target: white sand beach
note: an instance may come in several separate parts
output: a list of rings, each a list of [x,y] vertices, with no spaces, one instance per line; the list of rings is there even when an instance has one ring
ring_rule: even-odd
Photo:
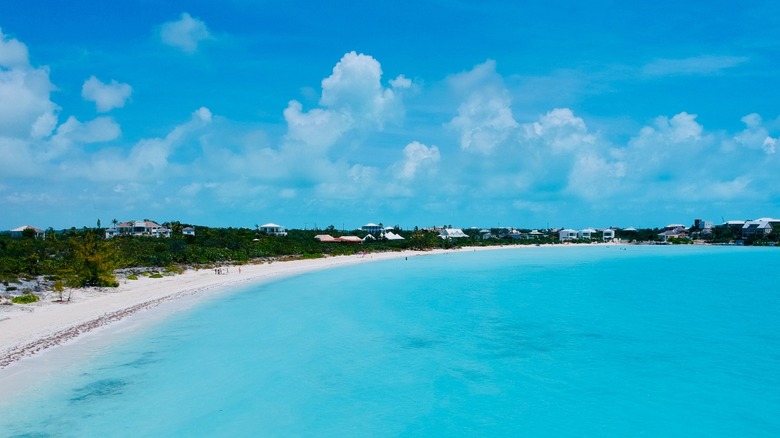
[[[72,340],[83,334],[100,328],[126,317],[180,297],[195,296],[210,297],[215,293],[232,287],[321,269],[396,258],[438,254],[459,251],[469,251],[502,248],[498,247],[481,247],[456,250],[412,251],[329,257],[316,259],[284,261],[236,266],[224,266],[222,275],[216,275],[214,269],[188,270],[182,274],[157,278],[140,277],[136,280],[122,280],[120,286],[115,288],[73,290],[70,302],[62,303],[54,302],[52,298],[28,305],[0,306],[0,369],[20,360]]]

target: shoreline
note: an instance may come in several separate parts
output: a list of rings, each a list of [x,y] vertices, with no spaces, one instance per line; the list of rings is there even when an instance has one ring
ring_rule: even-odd
[[[164,303],[188,296],[201,295],[197,301],[213,296],[204,292],[219,292],[241,285],[257,284],[274,279],[342,266],[408,257],[453,253],[516,248],[525,248],[510,246],[486,246],[444,250],[388,252],[285,261],[235,266],[230,266],[228,274],[216,275],[213,269],[188,270],[181,274],[157,279],[141,277],[137,280],[125,280],[116,288],[73,290],[71,302],[44,301],[29,305],[16,305],[0,310],[0,371],[50,349],[78,339],[83,335]]]

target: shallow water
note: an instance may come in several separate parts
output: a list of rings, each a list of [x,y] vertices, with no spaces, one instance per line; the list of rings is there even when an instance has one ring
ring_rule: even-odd
[[[778,295],[780,250],[759,248],[596,246],[469,252],[394,260],[327,270],[237,290],[147,326],[125,330],[108,343],[103,335],[80,340],[69,350],[46,352],[44,363],[58,376],[0,406],[0,429],[4,436],[315,436],[478,435],[509,436],[773,436],[780,435],[780,299]],[[67,351],[82,351],[76,358]]]

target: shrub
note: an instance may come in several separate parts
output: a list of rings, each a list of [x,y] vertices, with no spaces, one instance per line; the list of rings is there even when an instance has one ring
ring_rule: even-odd
[[[6,286],[6,291],[14,291],[18,289],[16,286],[8,286],[7,288]]]
[[[159,278],[163,278],[163,275],[159,273],[155,273],[150,275],[149,274],[149,278],[155,278],[155,279]]]
[[[129,280],[138,280],[138,277],[136,275],[132,274],[125,277]]]
[[[39,297],[37,295],[31,294],[26,294],[20,296],[14,297],[12,298],[12,302],[16,304],[26,304],[33,303],[39,301]]]

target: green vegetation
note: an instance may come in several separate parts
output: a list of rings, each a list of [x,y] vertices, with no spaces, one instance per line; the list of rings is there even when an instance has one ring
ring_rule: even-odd
[[[165,277],[162,274],[158,273],[154,273],[150,275],[149,274],[149,278],[157,279]]]
[[[39,301],[39,297],[37,295],[33,294],[23,294],[25,295],[17,296],[12,298],[12,302],[16,304],[28,304],[33,303]]]
[[[196,236],[183,236],[180,231],[185,225],[173,222],[165,224],[174,231],[171,238],[120,236],[104,241],[104,230],[97,228],[70,229],[59,232],[49,229],[44,240],[29,232],[18,238],[11,238],[8,234],[0,235],[0,280],[7,291],[17,290],[23,279],[31,279],[43,276],[50,281],[60,281],[62,287],[114,287],[118,285],[114,270],[133,268],[154,268],[158,277],[179,273],[187,266],[209,267],[224,264],[243,264],[284,259],[307,259],[367,252],[444,249],[468,246],[558,244],[557,233],[549,233],[538,239],[512,239],[505,229],[495,228],[487,231],[496,238],[482,239],[482,231],[474,229],[463,230],[469,237],[457,239],[441,239],[436,232],[416,228],[408,231],[397,228],[393,231],[405,240],[385,240],[378,237],[363,244],[324,243],[314,239],[315,235],[327,233],[335,237],[346,235],[366,236],[365,232],[357,230],[341,232],[331,225],[324,230],[289,230],[286,237],[267,235],[254,229],[197,227]],[[690,243],[692,239],[717,243],[741,240],[741,229],[716,225],[708,235],[693,234],[673,243]],[[642,229],[633,231],[618,230],[616,237],[627,242],[657,241],[661,229]],[[780,229],[768,235],[745,240],[744,245],[775,245],[780,239]],[[139,273],[135,271],[126,277],[133,281],[140,275],[150,276],[150,272]],[[524,234],[532,230],[517,230]],[[597,234],[593,241],[601,241]]]

